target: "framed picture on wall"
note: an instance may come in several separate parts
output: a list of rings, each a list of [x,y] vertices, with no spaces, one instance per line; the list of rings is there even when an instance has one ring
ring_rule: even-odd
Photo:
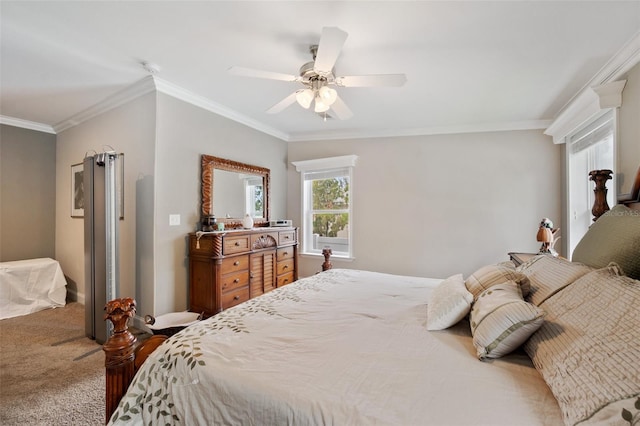
[[[84,217],[84,200],[83,163],[71,165],[71,217]]]

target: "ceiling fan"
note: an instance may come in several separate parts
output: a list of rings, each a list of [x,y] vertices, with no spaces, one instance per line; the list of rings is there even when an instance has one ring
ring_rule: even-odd
[[[330,109],[335,117],[343,121],[353,116],[352,112],[338,95],[336,90],[330,86],[347,87],[374,87],[378,86],[397,87],[404,85],[407,80],[405,74],[388,74],[349,76],[335,76],[334,66],[348,35],[347,33],[336,27],[323,27],[319,44],[310,46],[310,52],[314,59],[301,66],[298,76],[235,66],[230,67],[228,72],[234,75],[302,83],[303,87],[295,91],[265,112],[274,114],[278,113],[296,102],[305,109],[309,109],[313,103],[315,112],[325,116]]]

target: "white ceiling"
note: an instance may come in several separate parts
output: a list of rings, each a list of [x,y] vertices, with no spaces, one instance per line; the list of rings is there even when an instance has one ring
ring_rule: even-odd
[[[562,109],[640,29],[640,1],[455,1],[443,2],[421,1],[253,1],[182,1],[36,2],[0,1],[1,28],[0,113],[4,122],[17,121],[58,130],[70,119],[148,76],[140,63],[147,60],[160,66],[159,82],[212,106],[226,115],[287,140],[528,128],[544,128]],[[338,88],[339,94],[355,115],[349,121],[326,120],[294,104],[276,116],[264,111],[301,86],[296,83],[231,76],[226,70],[233,65],[291,74],[311,58],[308,45],[317,44],[323,26],[337,26],[349,34],[336,66],[336,75],[405,73],[409,82],[402,88]]]

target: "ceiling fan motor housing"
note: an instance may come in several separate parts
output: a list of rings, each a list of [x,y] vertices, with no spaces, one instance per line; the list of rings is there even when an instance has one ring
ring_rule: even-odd
[[[328,84],[332,84],[335,80],[334,68],[328,75],[321,75],[314,69],[316,57],[318,49],[318,45],[311,45],[309,50],[312,55],[313,60],[304,64],[300,68],[299,73],[302,78],[302,83],[308,86],[316,85],[318,87]]]

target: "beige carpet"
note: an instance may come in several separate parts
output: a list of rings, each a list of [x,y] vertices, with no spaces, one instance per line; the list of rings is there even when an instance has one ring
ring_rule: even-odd
[[[84,305],[71,303],[63,308],[45,310],[30,315],[0,320],[0,425],[104,425],[104,354],[99,344],[84,335]]]

